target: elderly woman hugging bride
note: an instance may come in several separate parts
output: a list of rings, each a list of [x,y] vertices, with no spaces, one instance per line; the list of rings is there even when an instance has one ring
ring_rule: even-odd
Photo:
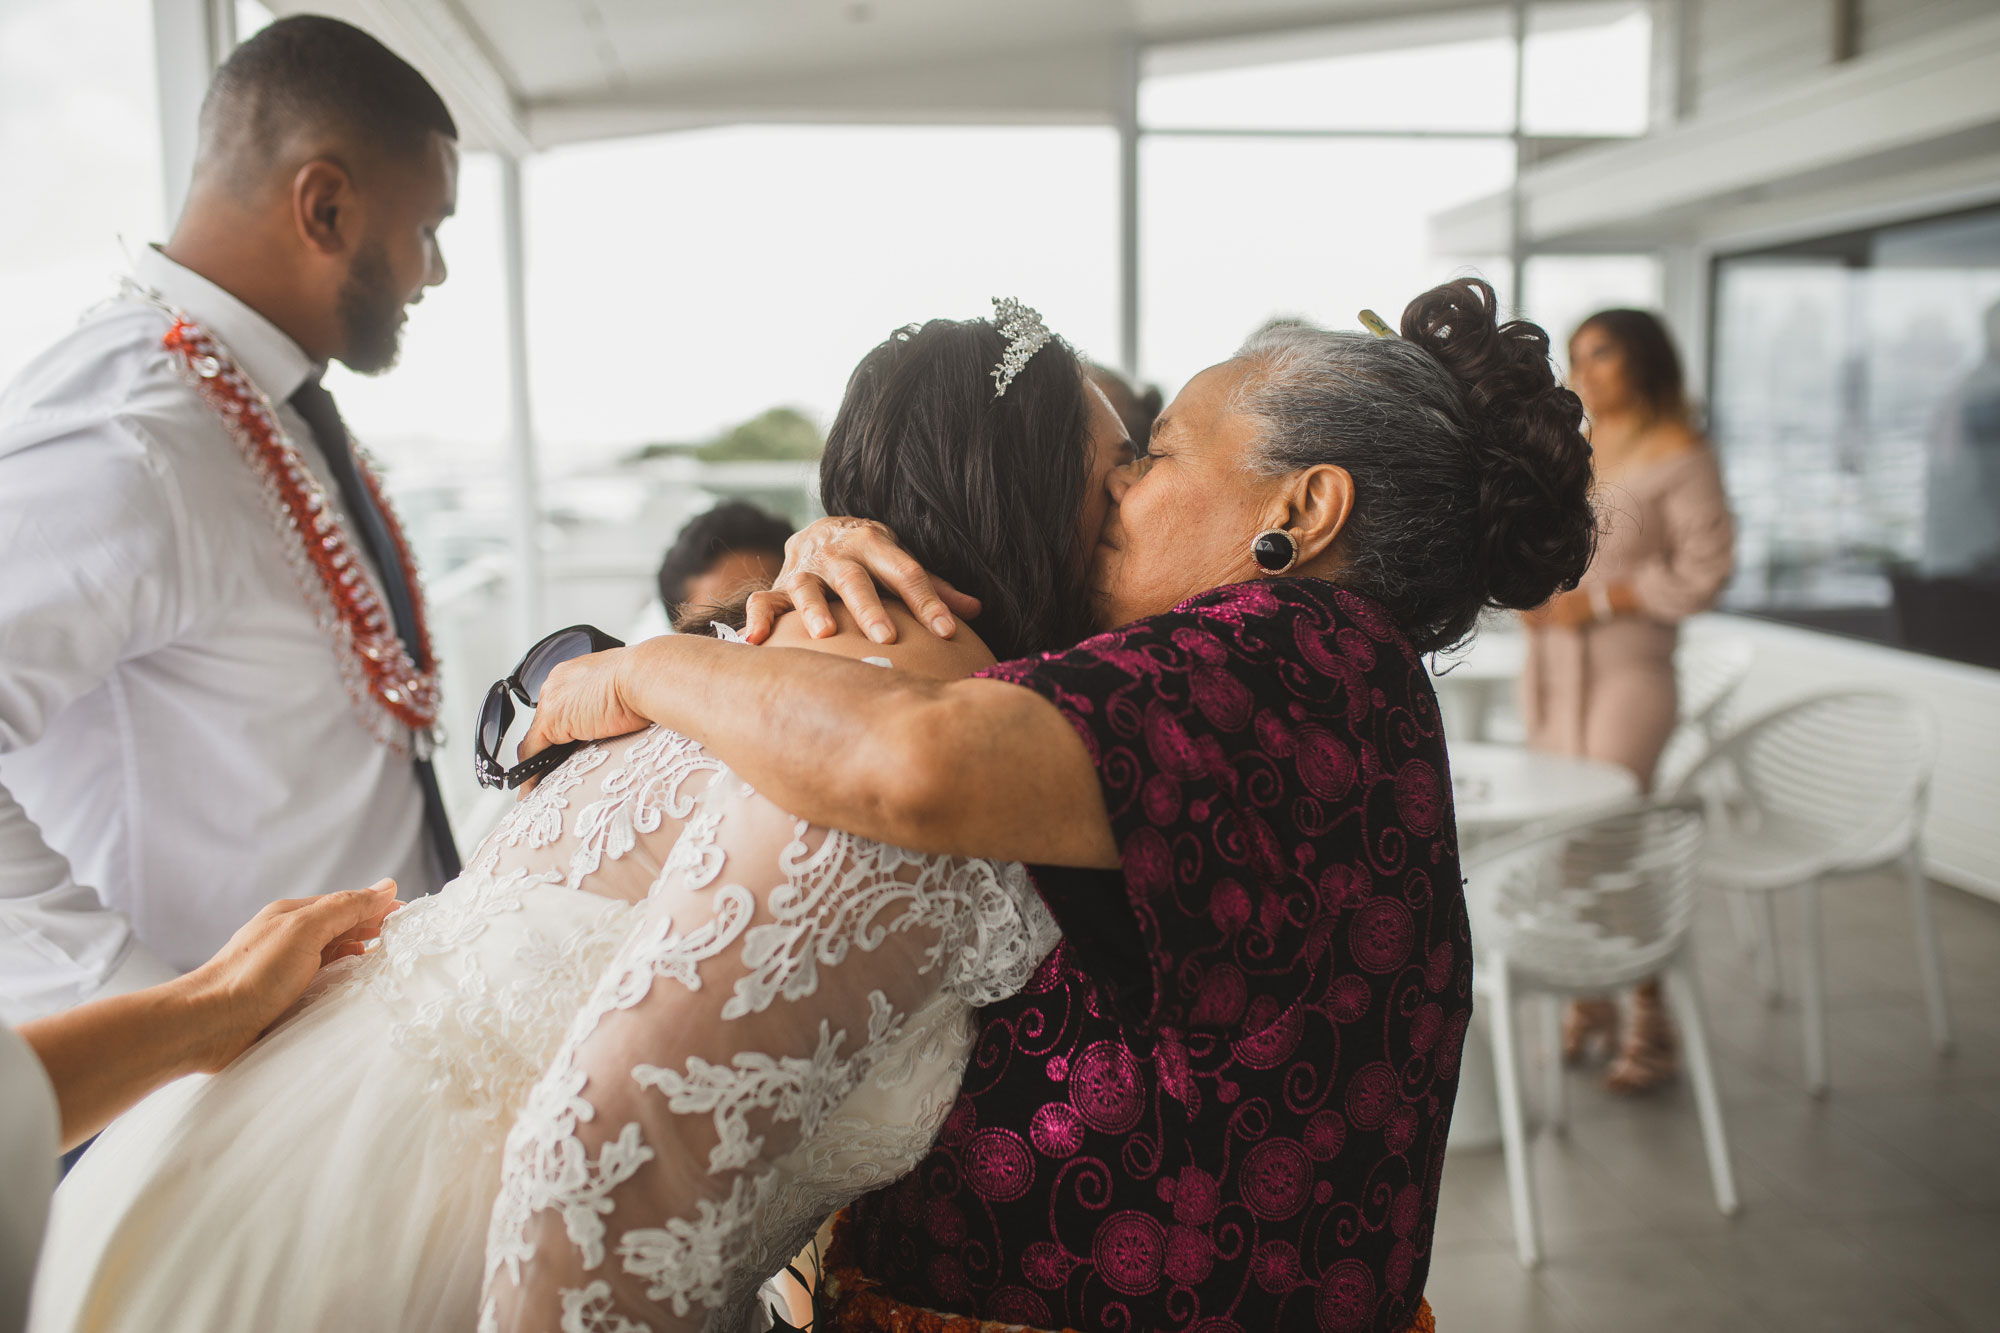
[[[1413,301],[1397,338],[1278,329],[1194,380],[1137,451],[1070,349],[1010,302],[999,323],[938,321],[896,333],[857,366],[822,460],[823,503],[872,525],[821,527],[786,587],[802,609],[767,633],[770,602],[749,609],[757,648],[684,634],[563,664],[547,679],[529,746],[594,739],[545,776],[450,887],[392,917],[380,948],[337,966],[275,1030],[223,1074],[168,1086],[113,1126],[57,1195],[33,1329],[654,1328],[762,1326],[758,1287],[844,1205],[822,1311],[829,1327],[870,1327],[888,1318],[1062,1327],[1420,1328],[1436,1190],[1471,982],[1442,732],[1417,653],[1461,637],[1482,605],[1533,606],[1582,573],[1593,532],[1576,400],[1553,384],[1540,329],[1495,321],[1490,288],[1460,282]],[[956,628],[923,577],[919,619],[854,582],[864,566],[914,588],[916,565],[977,599],[976,628]],[[847,596],[829,606],[815,571]]]

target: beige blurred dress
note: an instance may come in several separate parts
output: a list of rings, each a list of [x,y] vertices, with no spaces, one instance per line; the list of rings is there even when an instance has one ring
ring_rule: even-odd
[[[1627,584],[1644,611],[1572,628],[1531,628],[1521,686],[1522,713],[1530,747],[1609,760],[1631,769],[1646,786],[1677,720],[1674,657],[1679,621],[1712,605],[1732,571],[1734,529],[1712,448],[1700,445],[1637,466],[1598,486],[1595,496],[1603,529],[1597,553],[1580,586]]]

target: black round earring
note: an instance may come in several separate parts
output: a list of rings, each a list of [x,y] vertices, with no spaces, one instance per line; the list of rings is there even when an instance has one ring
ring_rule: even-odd
[[[1290,533],[1281,529],[1268,529],[1257,534],[1252,543],[1251,552],[1257,564],[1266,572],[1272,574],[1282,573],[1292,567],[1299,555],[1298,543]]]

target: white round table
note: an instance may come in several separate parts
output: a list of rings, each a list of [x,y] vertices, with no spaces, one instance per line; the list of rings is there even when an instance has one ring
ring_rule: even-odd
[[[1621,804],[1638,793],[1638,782],[1627,768],[1609,762],[1530,750],[1519,746],[1479,742],[1448,743],[1455,811],[1462,847],[1470,835],[1483,839],[1546,819],[1584,815]]]
[[[1447,745],[1461,855],[1475,854],[1477,845],[1530,823],[1611,809],[1638,794],[1638,782],[1628,769],[1608,762],[1528,750],[1517,746],[1470,742]],[[1490,1148],[1500,1143],[1499,1115],[1486,1013],[1481,1009],[1467,1031],[1460,1064],[1460,1082],[1447,1151]]]

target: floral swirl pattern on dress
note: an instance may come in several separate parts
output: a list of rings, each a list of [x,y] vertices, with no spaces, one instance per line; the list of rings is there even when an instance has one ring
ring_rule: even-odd
[[[895,1299],[925,1309],[1046,1328],[1400,1333],[1420,1309],[1464,1030],[1471,1014],[1471,958],[1444,746],[1435,700],[1420,660],[1376,604],[1317,580],[1293,578],[1230,586],[1069,650],[985,672],[1043,693],[1072,721],[1096,765],[1124,867],[1121,875],[1036,869],[1037,882],[1066,939],[1020,994],[983,1009],[969,1069],[938,1144],[910,1175],[856,1203],[846,1233],[857,1269]]]

